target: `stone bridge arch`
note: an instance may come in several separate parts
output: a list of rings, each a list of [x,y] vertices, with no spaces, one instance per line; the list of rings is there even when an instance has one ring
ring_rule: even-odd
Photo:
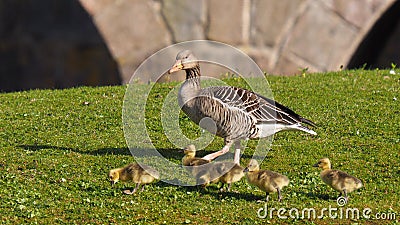
[[[39,2],[34,0],[0,0],[0,91],[16,90],[34,88],[60,88],[81,85],[97,85],[127,83],[135,70],[143,60],[163,47],[186,40],[205,39],[223,42],[239,48],[252,57],[267,73],[288,75],[299,73],[300,68],[308,68],[310,72],[338,70],[341,66],[353,68],[362,66],[365,62],[372,67],[390,67],[391,61],[400,65],[400,1],[390,0],[284,0],[275,1],[255,0],[106,0],[43,0]],[[207,75],[220,73],[210,71]],[[167,77],[163,80],[172,80],[175,78]],[[172,63],[173,58],[165,60]]]
[[[247,53],[265,70],[270,73],[287,75],[299,73],[299,69],[306,68],[313,72],[338,70],[342,66],[356,67],[371,60],[364,57],[367,51],[378,45],[369,37],[374,33],[381,36],[378,31],[379,24],[397,24],[400,20],[399,3],[394,0],[368,0],[364,1],[354,0],[282,0],[278,1],[248,0],[201,0],[197,1],[165,0],[144,1],[140,0],[103,1],[89,0],[80,0],[83,6],[88,10],[108,44],[124,76],[123,80],[127,82],[135,67],[146,57],[163,47],[177,42],[195,39],[206,39],[224,42],[240,48]],[[399,43],[392,43],[392,47],[399,49]],[[390,59],[399,62],[397,54]],[[388,60],[386,67],[391,66]],[[146,23],[145,27],[139,26]],[[116,23],[119,25],[109,26]]]

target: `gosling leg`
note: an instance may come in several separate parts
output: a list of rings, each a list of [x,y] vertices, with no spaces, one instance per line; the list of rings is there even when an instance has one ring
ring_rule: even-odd
[[[278,196],[278,201],[281,202],[282,200],[281,191],[279,187],[277,188]]]
[[[269,200],[269,192],[266,192],[266,202],[270,201]]]
[[[343,190],[344,198],[346,199],[346,203],[348,201],[348,197],[346,189]]]
[[[132,193],[132,194],[136,192],[140,185],[140,183],[137,183],[135,187],[131,193]]]
[[[232,184],[233,183],[229,183],[228,186],[227,191],[230,192]]]
[[[224,188],[225,184],[223,182],[222,185],[220,189],[220,192],[224,192]],[[228,188],[229,190],[229,187]]]

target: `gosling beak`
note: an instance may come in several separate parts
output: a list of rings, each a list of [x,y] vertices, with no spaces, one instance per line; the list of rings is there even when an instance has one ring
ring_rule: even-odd
[[[114,187],[115,181],[111,180],[110,183],[113,188],[113,185]]]
[[[247,166],[246,168],[244,168],[243,172],[246,172],[244,173],[249,172],[249,170]]]
[[[312,166],[314,167],[319,167],[318,163],[317,163]]]
[[[183,69],[182,61],[181,60],[177,60],[173,66],[172,66],[168,72],[170,74],[172,73]]]

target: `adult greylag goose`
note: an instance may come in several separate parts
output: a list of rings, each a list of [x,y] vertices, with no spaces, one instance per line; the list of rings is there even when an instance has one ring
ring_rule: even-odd
[[[202,89],[200,83],[200,70],[199,61],[190,50],[183,50],[177,54],[175,63],[167,73],[172,73],[181,70],[185,70],[186,74],[186,81],[181,85],[178,96],[178,101],[181,108],[186,115],[198,125],[203,118],[211,118],[214,122],[216,127],[201,127],[223,138],[225,143],[224,147],[218,151],[202,157],[207,160],[212,160],[219,156],[228,152],[233,143],[235,146],[234,162],[239,165],[240,159],[240,140],[245,139],[254,139],[268,137],[280,131],[289,130],[297,130],[306,132],[313,135],[317,133],[301,124],[304,123],[315,127],[313,122],[300,116],[288,108],[275,101],[248,90],[236,87],[226,86],[215,86]]]
[[[320,176],[323,182],[327,184],[335,190],[340,192],[340,193],[339,197],[344,194],[344,198],[348,199],[348,195],[347,194],[362,187],[363,185],[361,181],[355,177],[348,174],[344,172],[339,170],[335,170],[331,169],[331,163],[329,159],[327,158],[321,158],[317,163],[312,166],[317,167],[318,167],[322,169]]]

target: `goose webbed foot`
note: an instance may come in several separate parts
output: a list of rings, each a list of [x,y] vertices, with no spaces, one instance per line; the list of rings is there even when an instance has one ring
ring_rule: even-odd
[[[211,161],[212,160],[218,157],[227,153],[228,152],[229,152],[230,147],[229,145],[225,145],[221,150],[207,155],[202,158],[202,159]]]

